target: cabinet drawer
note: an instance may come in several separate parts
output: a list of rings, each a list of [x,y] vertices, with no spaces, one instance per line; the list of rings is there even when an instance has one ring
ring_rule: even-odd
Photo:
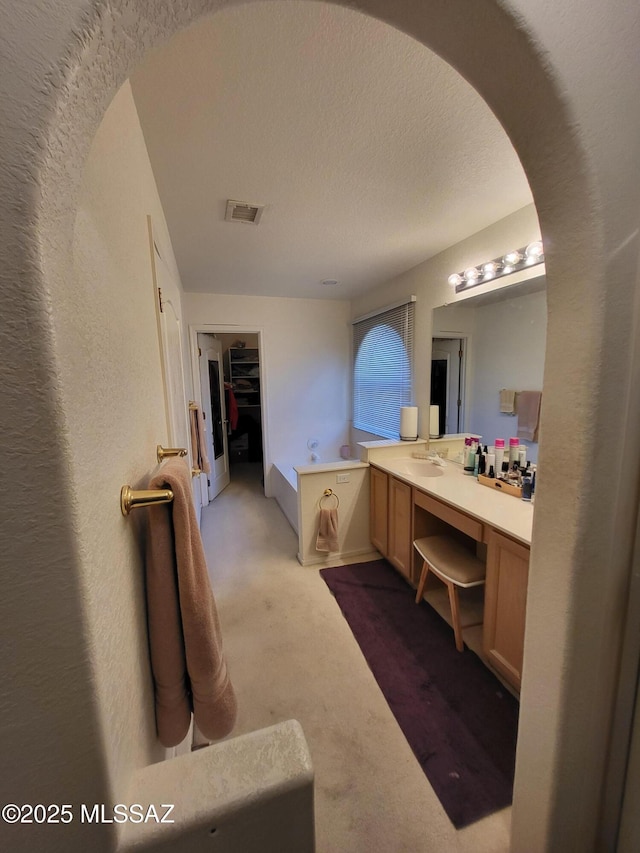
[[[423,493],[418,490],[414,489],[413,502],[418,506],[469,536],[479,542],[483,541],[483,525],[478,521],[462,513],[450,506]]]

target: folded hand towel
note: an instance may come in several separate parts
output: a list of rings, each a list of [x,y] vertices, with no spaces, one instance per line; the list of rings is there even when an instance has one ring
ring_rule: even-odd
[[[502,389],[500,391],[500,407],[499,409],[500,413],[513,414],[515,413],[515,397],[516,393],[514,390]]]
[[[151,661],[155,687],[156,721],[159,740],[166,747],[177,745],[187,735],[192,709],[197,727],[207,738],[218,739],[229,733],[233,727],[237,711],[236,699],[223,656],[219,619],[209,579],[205,557],[192,499],[191,476],[186,460],[175,457],[166,460],[149,483],[149,488],[170,488],[175,495],[172,504],[149,506],[148,513],[146,575],[148,618]]]
[[[517,437],[532,441],[538,441],[538,433],[539,415],[541,400],[541,392],[535,391],[520,391],[517,396],[517,410],[518,420]]]
[[[203,473],[207,474],[211,473],[211,469],[207,454],[204,421],[200,407],[195,404],[190,404],[189,410],[191,435],[192,452],[192,456],[194,463]]]
[[[326,552],[339,551],[338,538],[338,515],[337,508],[321,508],[319,516],[319,526],[316,544],[316,550]]]

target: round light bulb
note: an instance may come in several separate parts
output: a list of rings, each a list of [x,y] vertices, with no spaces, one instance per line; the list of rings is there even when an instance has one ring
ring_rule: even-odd
[[[483,273],[485,278],[491,278],[497,274],[498,270],[498,264],[494,261],[492,261],[483,265]]]
[[[465,280],[470,283],[477,281],[480,275],[479,270],[475,267],[471,267],[466,269],[464,275]]]
[[[509,266],[513,266],[517,264],[522,260],[522,256],[519,251],[512,251],[504,256],[504,263]]]
[[[536,241],[529,244],[526,248],[525,253],[528,263],[536,263],[541,261],[544,254],[542,241]]]
[[[449,276],[448,282],[452,287],[456,287],[463,283],[463,278],[458,274],[456,273]]]

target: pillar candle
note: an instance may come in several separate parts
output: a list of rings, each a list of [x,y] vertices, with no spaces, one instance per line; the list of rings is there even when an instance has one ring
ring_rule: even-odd
[[[400,438],[403,440],[417,440],[418,434],[418,411],[417,407],[401,407],[400,412]]]

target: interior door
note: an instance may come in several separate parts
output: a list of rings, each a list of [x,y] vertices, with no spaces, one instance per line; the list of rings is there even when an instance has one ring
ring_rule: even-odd
[[[454,338],[433,338],[432,347],[431,391],[431,404],[436,404],[440,406],[440,434],[448,434],[459,433],[463,430],[464,416],[464,355],[465,343],[464,339]]]
[[[208,455],[211,462],[211,473],[208,477],[207,490],[208,500],[212,501],[230,482],[227,430],[227,422],[224,389],[224,377],[222,359],[222,346],[220,341],[210,334],[199,333],[198,336],[201,395]]]
[[[148,219],[153,279],[156,290],[156,306],[159,334],[164,390],[168,442],[169,446],[187,448],[190,456],[190,432],[188,418],[188,400],[186,392],[184,373],[181,309],[181,294],[179,286],[163,255],[163,251],[154,232],[150,216]]]

